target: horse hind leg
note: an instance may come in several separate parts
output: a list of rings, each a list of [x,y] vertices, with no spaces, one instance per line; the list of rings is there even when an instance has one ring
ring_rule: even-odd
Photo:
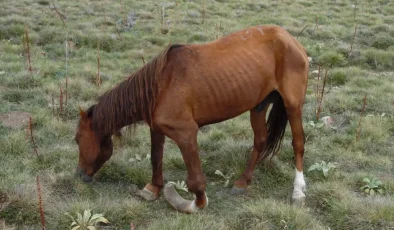
[[[234,185],[229,194],[236,195],[240,195],[246,193],[247,186],[251,183],[252,178],[254,170],[259,159],[260,154],[263,150],[266,142],[267,136],[266,118],[266,114],[268,107],[267,103],[261,106],[260,107],[260,103],[258,106],[250,111],[250,118],[251,124],[254,134],[254,143],[253,150],[248,162],[247,166],[245,170],[239,179],[234,182]]]
[[[288,119],[291,129],[293,139],[292,142],[295,158],[295,172],[294,187],[292,195],[292,203],[296,205],[302,206],[305,202],[306,183],[304,179],[303,170],[304,142],[304,133],[302,121],[302,110],[305,97],[305,93],[307,80],[306,74],[297,73],[293,72],[293,73],[287,75],[292,77],[285,78],[284,82],[283,87],[280,91],[284,102]]]
[[[293,107],[287,108],[288,117],[291,128],[293,139],[292,144],[295,156],[295,174],[294,187],[292,195],[292,202],[297,205],[302,206],[305,202],[306,194],[305,196],[306,188],[306,183],[304,179],[303,170],[304,141],[304,133],[302,123],[302,105],[297,107]]]

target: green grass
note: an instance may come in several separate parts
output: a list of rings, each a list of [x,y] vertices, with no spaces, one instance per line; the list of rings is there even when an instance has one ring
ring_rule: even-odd
[[[33,118],[34,135],[40,157],[35,156],[30,142],[26,137],[25,123],[21,128],[9,128],[0,123],[0,189],[10,197],[10,204],[0,211],[0,229],[2,220],[8,227],[40,229],[35,179],[38,174],[41,179],[44,207],[48,229],[68,229],[71,223],[65,212],[74,214],[89,208],[94,213],[103,213],[114,229],[129,229],[130,221],[139,229],[389,229],[394,226],[394,71],[394,2],[385,0],[357,1],[348,0],[328,1],[306,0],[301,1],[211,0],[186,1],[178,0],[170,2],[123,0],[122,9],[119,1],[98,0],[55,1],[58,11],[64,15],[68,34],[49,0],[0,2],[0,102],[0,116],[12,111],[29,112]],[[306,206],[302,208],[293,207],[290,203],[294,173],[294,158],[289,127],[286,132],[282,149],[277,156],[257,168],[252,185],[244,197],[232,197],[220,178],[214,173],[216,169],[231,177],[230,184],[243,173],[253,142],[253,135],[247,113],[228,121],[202,128],[198,136],[201,158],[208,182],[207,191],[210,201],[208,208],[195,215],[186,215],[175,212],[162,197],[153,202],[142,201],[136,194],[137,187],[141,188],[150,181],[151,171],[150,161],[132,162],[136,154],[144,156],[150,152],[150,136],[147,126],[138,125],[137,130],[116,143],[113,158],[98,172],[94,184],[84,184],[74,176],[79,152],[73,139],[78,119],[78,106],[86,108],[95,102],[96,98],[142,66],[142,56],[147,62],[170,43],[202,43],[246,27],[259,24],[277,24],[283,26],[303,44],[312,60],[311,73],[320,64],[329,69],[321,116],[332,116],[335,129],[313,127],[307,123],[315,120],[315,74],[310,73],[306,102],[304,106],[304,126],[306,138],[305,168],[322,161],[337,162],[337,167],[327,179],[314,172],[305,172],[308,187]],[[165,180],[170,181],[185,180],[186,171],[179,149],[172,141],[167,140],[164,157]],[[381,179],[387,192],[383,195],[367,196],[360,189],[364,177]],[[29,30],[33,75],[27,72],[23,41],[26,24]],[[64,89],[67,75],[69,101],[63,114],[58,114],[60,85]],[[95,84],[98,45],[100,49],[100,68],[102,84],[99,89]],[[161,6],[165,11],[164,26],[168,33],[161,34]],[[68,68],[66,72],[65,39],[69,40]],[[360,140],[355,140],[360,118],[362,119]],[[366,110],[361,114],[365,94],[367,98]],[[205,17],[203,22],[203,2],[205,2]],[[358,30],[352,45],[355,26]],[[127,25],[122,24],[126,16]],[[55,109],[53,114],[52,96]]]

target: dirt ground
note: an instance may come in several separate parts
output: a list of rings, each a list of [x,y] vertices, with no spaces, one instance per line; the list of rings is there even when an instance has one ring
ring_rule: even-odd
[[[26,125],[31,115],[30,113],[24,112],[12,111],[12,112],[5,114],[1,114],[0,117],[0,122],[6,127],[10,128],[17,129]]]

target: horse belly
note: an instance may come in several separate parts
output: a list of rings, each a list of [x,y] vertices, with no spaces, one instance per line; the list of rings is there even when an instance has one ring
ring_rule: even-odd
[[[253,73],[247,73],[247,72],[231,75],[206,76],[210,79],[205,80],[203,84],[200,82],[199,86],[194,92],[193,116],[195,120],[200,126],[214,123],[226,120],[237,116],[255,107],[260,102],[271,92],[273,87],[272,80],[267,73],[264,74],[259,71],[250,71]]]

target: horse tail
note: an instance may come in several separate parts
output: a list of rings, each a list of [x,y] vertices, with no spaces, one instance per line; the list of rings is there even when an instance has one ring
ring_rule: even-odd
[[[285,131],[288,119],[283,99],[281,95],[280,95],[278,91],[274,91],[267,96],[262,103],[273,103],[272,108],[269,114],[267,122],[267,136],[265,145],[262,151],[259,156],[259,160],[263,160],[272,153],[273,155],[277,153],[281,146]]]

